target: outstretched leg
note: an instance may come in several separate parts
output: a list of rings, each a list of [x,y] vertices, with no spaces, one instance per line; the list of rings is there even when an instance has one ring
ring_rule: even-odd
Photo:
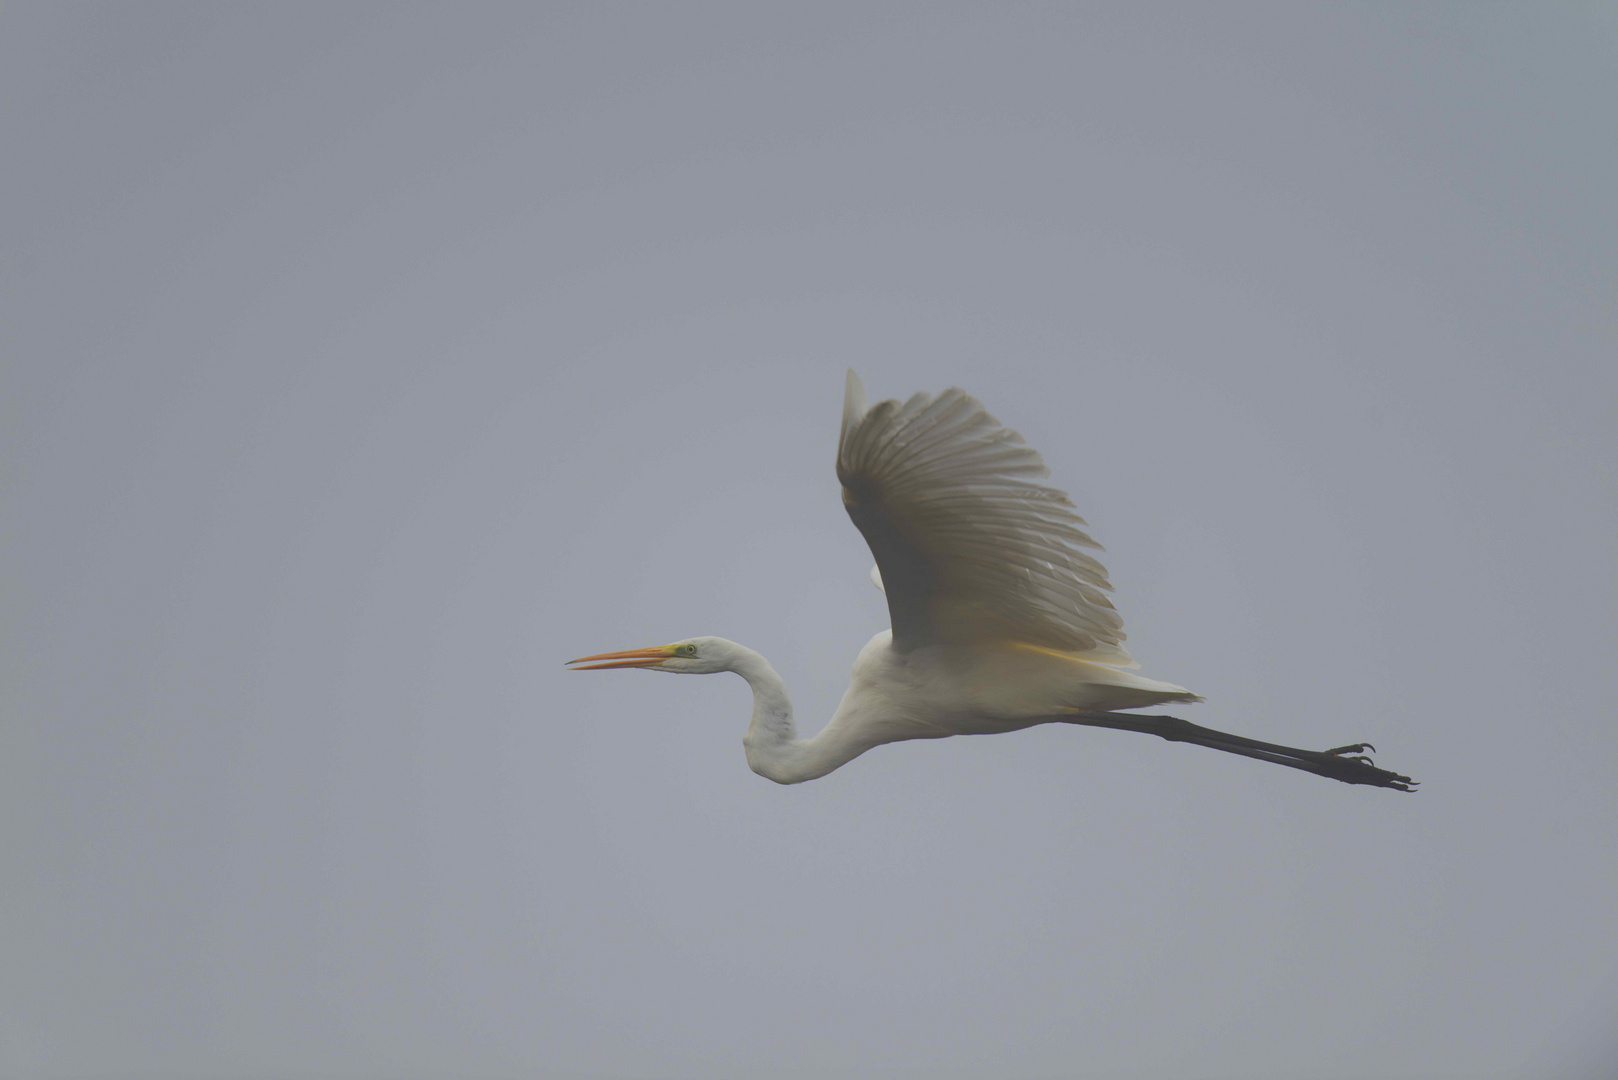
[[[1325,751],[1312,751],[1273,744],[1221,732],[1166,715],[1141,715],[1111,712],[1072,712],[1057,717],[1061,722],[1139,732],[1158,736],[1166,740],[1190,743],[1299,769],[1346,783],[1386,787],[1411,793],[1419,783],[1409,777],[1376,767],[1364,752],[1375,750],[1368,744],[1354,744]]]

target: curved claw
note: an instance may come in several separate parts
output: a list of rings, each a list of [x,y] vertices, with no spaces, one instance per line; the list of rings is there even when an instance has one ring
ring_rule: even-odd
[[[1369,743],[1340,747],[1319,753],[1318,759],[1323,767],[1318,773],[1348,784],[1361,784],[1391,788],[1409,793],[1414,792],[1417,782],[1404,775],[1377,767],[1370,757],[1355,751],[1369,748]]]
[[[1376,751],[1374,745],[1366,743],[1351,744],[1327,750],[1325,754],[1333,756],[1340,756],[1362,754],[1369,752],[1374,754]]]

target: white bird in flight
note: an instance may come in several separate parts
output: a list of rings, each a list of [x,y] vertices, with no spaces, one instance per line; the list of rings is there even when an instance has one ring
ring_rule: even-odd
[[[845,507],[875,556],[872,578],[886,594],[892,627],[869,640],[854,664],[851,683],[832,719],[813,738],[798,737],[785,684],[762,654],[720,637],[696,637],[661,646],[592,655],[568,662],[578,670],[629,668],[692,674],[733,672],[748,681],[755,701],[743,744],[750,768],[777,783],[792,784],[821,777],[876,746],[905,740],[1008,732],[1050,722],[1136,731],[1281,764],[1348,783],[1414,790],[1411,778],[1373,766],[1365,743],[1314,752],[1230,735],[1172,717],[1119,711],[1203,699],[1181,686],[1142,677],[1123,645],[1122,621],[1106,594],[1112,590],[1103,565],[1081,549],[1099,549],[1065,493],[1035,481],[1049,474],[1039,454],[959,388],[866,406],[862,383],[850,369],[836,463]]]

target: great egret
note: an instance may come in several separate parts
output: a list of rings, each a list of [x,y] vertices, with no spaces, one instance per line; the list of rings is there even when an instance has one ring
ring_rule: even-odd
[[[1348,783],[1414,790],[1411,778],[1373,766],[1364,743],[1311,752],[1202,728],[1174,717],[1118,712],[1161,703],[1204,700],[1184,687],[1135,675],[1104,567],[1080,548],[1098,549],[1065,493],[1032,480],[1049,475],[1039,455],[959,388],[866,406],[862,383],[850,369],[836,463],[844,505],[875,556],[872,580],[885,591],[893,628],[870,639],[855,661],[851,683],[831,721],[813,738],[798,738],[784,682],[760,653],[719,637],[696,637],[661,646],[592,655],[568,662],[577,670],[628,668],[691,674],[734,672],[747,681],[755,695],[752,719],[743,741],[748,764],[759,774],[784,785],[819,778],[877,745],[911,739],[1008,732],[1055,722],[1137,731],[1281,764]]]

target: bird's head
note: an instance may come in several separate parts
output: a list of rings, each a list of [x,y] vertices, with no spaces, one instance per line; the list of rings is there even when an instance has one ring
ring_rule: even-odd
[[[675,673],[706,674],[731,670],[731,643],[720,638],[696,637],[666,645],[597,654],[568,661],[571,670],[598,670],[620,668],[634,668]]]

